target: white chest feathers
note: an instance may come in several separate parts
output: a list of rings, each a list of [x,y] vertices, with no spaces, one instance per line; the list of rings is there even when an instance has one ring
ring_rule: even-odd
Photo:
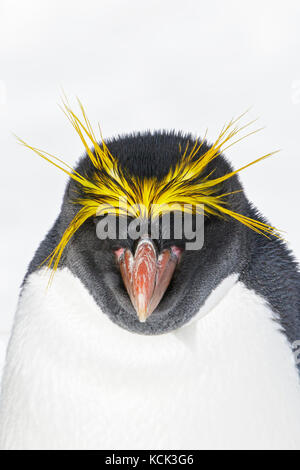
[[[57,272],[50,290],[44,292],[48,277],[41,271],[30,276],[20,300],[8,353],[3,385],[0,414],[0,447],[6,449],[90,449],[141,449],[300,448],[300,386],[292,352],[265,302],[238,282],[229,288],[234,278],[225,281],[216,293],[223,298],[216,304],[214,295],[209,300],[197,320],[175,332],[155,337],[142,336],[130,333],[113,324],[101,311],[82,284],[66,268]]]

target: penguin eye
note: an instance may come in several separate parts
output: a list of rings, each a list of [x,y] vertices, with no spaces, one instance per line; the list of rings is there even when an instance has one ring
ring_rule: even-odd
[[[120,247],[116,249],[113,249],[114,254],[115,253],[117,259],[118,261],[123,254],[124,254],[125,250],[125,248],[121,247]]]
[[[182,254],[184,250],[183,247],[180,247],[176,245],[172,245],[171,248],[171,252],[179,259],[180,259]]]

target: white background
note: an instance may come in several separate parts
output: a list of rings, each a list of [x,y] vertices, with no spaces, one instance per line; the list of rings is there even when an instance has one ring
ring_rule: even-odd
[[[100,121],[105,137],[136,130],[165,128],[189,131],[201,136],[208,126],[211,141],[225,122],[252,106],[248,119],[260,116],[258,126],[267,126],[264,131],[251,137],[230,150],[227,155],[236,168],[272,150],[282,149],[281,153],[245,171],[241,176],[248,196],[274,225],[286,231],[286,237],[296,256],[300,259],[299,223],[298,219],[300,159],[299,143],[300,113],[300,33],[300,1],[260,1],[139,0],[80,0],[0,0],[0,77],[1,201],[0,262],[1,284],[0,335],[3,349],[12,320],[22,279],[35,250],[58,214],[66,179],[59,171],[17,144],[12,131],[29,142],[59,156],[73,165],[83,151],[79,140],[57,105],[62,86],[71,99],[77,94],[84,103],[92,122]]]

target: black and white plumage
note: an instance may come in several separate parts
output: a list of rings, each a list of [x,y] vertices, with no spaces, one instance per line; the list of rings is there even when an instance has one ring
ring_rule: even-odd
[[[38,249],[30,265],[23,284],[3,378],[0,417],[0,444],[4,448],[297,448],[300,444],[300,384],[291,344],[300,338],[300,277],[295,260],[282,241],[273,236],[264,237],[235,220],[228,220],[212,215],[204,221],[204,245],[200,251],[185,251],[182,244],[180,261],[161,301],[146,322],[140,322],[123,283],[114,253],[119,246],[135,251],[130,241],[99,240],[96,236],[94,220],[88,219],[76,232],[65,249],[50,289],[45,293],[48,278],[41,264],[55,248],[78,210],[72,200],[73,190],[79,186],[70,178],[58,218]],[[112,140],[107,145],[121,166],[140,178],[156,177],[160,180],[178,160],[178,145],[184,146],[192,137],[175,133],[158,132],[131,135]],[[239,178],[235,175],[222,183],[222,193],[229,193],[228,202],[232,210],[265,223],[264,219],[245,197]],[[214,168],[214,178],[233,171],[225,158],[221,156],[206,168],[208,173]],[[164,240],[162,236],[154,245],[158,254],[176,244],[178,240]],[[83,175],[91,172],[91,160],[86,156],[81,159],[76,170]],[[208,149],[205,143],[198,157]]]

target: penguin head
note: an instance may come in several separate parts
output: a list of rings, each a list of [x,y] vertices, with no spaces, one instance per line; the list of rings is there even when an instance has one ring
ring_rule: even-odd
[[[230,274],[240,273],[246,263],[245,246],[251,230],[266,236],[276,236],[275,230],[258,218],[249,217],[251,210],[237,175],[223,156],[222,150],[244,127],[236,127],[237,120],[233,120],[223,128],[216,142],[210,145],[206,142],[181,133],[163,131],[139,133],[118,137],[105,143],[103,139],[98,143],[81,103],[82,121],[75,115],[66,102],[65,111],[84,144],[86,152],[74,170],[56,158],[20,141],[70,176],[57,225],[57,246],[47,259],[53,277],[57,268],[67,266],[89,291],[101,309],[113,322],[130,331],[143,334],[161,334],[181,327],[193,318],[213,290]],[[88,147],[87,136],[94,147]]]

